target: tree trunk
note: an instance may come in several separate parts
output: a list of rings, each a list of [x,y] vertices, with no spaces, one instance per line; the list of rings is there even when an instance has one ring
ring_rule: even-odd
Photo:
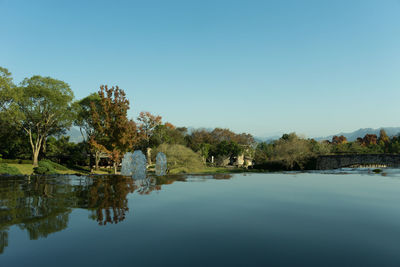
[[[47,138],[45,138],[43,139],[42,148],[42,152],[44,157],[46,157],[46,148]]]
[[[89,162],[90,172],[93,172],[93,165],[95,164],[94,161],[94,157],[93,153],[90,152],[88,153],[89,157]]]
[[[117,174],[117,162],[114,161],[113,166],[114,164],[114,174]]]
[[[36,167],[38,166],[38,161],[39,153],[40,149],[35,149],[37,150],[33,150],[33,166]]]
[[[42,147],[42,144],[43,140],[45,137],[44,135],[40,136],[41,135],[37,136],[35,142],[34,142],[31,129],[25,128],[23,129],[28,133],[29,137],[29,140],[32,148],[33,158],[33,166],[36,167],[38,166],[38,159],[40,151]]]
[[[98,170],[99,168],[100,157],[100,153],[101,152],[97,151],[95,153],[95,169]]]
[[[152,164],[151,155],[152,149],[148,147],[146,150],[147,161],[148,165],[151,165]]]

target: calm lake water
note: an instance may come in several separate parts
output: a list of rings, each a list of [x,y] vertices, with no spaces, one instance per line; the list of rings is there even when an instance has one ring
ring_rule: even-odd
[[[286,173],[217,175],[213,176],[173,176],[134,182],[131,178],[98,176],[92,177],[62,176],[54,177],[0,177],[0,266],[227,266],[400,266],[400,170],[386,170],[384,175],[355,171],[342,171],[331,173]]]

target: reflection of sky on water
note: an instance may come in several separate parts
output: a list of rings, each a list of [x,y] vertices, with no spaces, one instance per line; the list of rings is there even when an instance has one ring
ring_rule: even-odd
[[[71,176],[50,178],[43,180],[20,178],[0,181],[1,212],[6,211],[5,206],[20,205],[18,220],[4,225],[4,220],[0,220],[7,243],[0,257],[3,266],[63,266],[80,265],[105,265],[172,266],[195,265],[199,266],[246,265],[326,266],[328,262],[333,266],[400,266],[400,250],[397,245],[400,238],[400,189],[399,170],[383,169],[388,175],[369,173],[364,170],[335,170],[333,174],[325,172],[251,173],[243,174],[193,175],[154,177],[143,180],[134,180],[123,177],[96,176],[92,178]],[[31,202],[12,202],[17,195]],[[32,207],[37,207],[38,213],[29,213]],[[27,220],[17,221],[25,216]]]
[[[398,168],[343,168],[339,169],[329,170],[307,171],[307,173],[324,174],[344,174],[342,175],[349,174],[367,175],[378,176],[382,176],[396,178],[400,178],[400,169]],[[374,170],[381,170],[377,173],[375,173]],[[286,173],[290,173],[292,172],[288,172]]]

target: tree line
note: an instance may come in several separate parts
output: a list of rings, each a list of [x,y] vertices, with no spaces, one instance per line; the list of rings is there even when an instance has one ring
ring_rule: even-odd
[[[148,153],[151,149],[168,153],[178,169],[191,171],[187,164],[198,167],[205,165],[221,165],[232,162],[240,156],[247,158],[257,167],[271,169],[299,169],[312,168],[312,162],[319,155],[347,153],[400,153],[400,136],[389,137],[382,129],[379,136],[368,134],[350,143],[344,136],[334,136],[331,140],[319,141],[303,138],[293,133],[284,135],[278,140],[257,143],[251,134],[244,133],[238,134],[228,129],[216,128],[211,130],[205,129],[189,129],[185,127],[177,127],[168,122],[164,122],[161,116],[142,111],[136,119],[129,118],[130,101],[126,97],[125,91],[117,86],[102,85],[97,92],[75,101],[73,92],[66,82],[49,77],[44,77],[37,75],[25,79],[18,85],[14,84],[11,73],[5,68],[0,67],[0,158],[9,159],[32,160],[33,166],[38,166],[39,160],[48,159],[68,166],[88,166],[98,169],[102,159],[106,158],[116,172],[124,154],[128,151],[141,150],[147,155],[149,163],[154,160],[155,154]],[[79,128],[83,140],[79,143],[72,143],[65,134],[70,127]]]
[[[38,166],[40,159],[49,158],[56,161],[73,165],[86,165],[98,167],[101,158],[105,156],[113,166],[115,171],[125,152],[139,149],[146,153],[151,148],[155,149],[161,145],[176,145],[180,150],[189,149],[199,155],[203,163],[219,157],[226,156],[233,157],[254,146],[254,138],[249,134],[237,134],[227,129],[217,128],[211,131],[200,129],[190,131],[185,127],[177,127],[168,122],[163,122],[161,116],[154,115],[149,112],[141,112],[136,119],[128,118],[130,103],[126,96],[125,91],[117,86],[102,85],[98,91],[79,100],[75,100],[73,92],[67,83],[50,77],[44,77],[37,75],[25,79],[18,85],[14,84],[11,73],[5,68],[0,68],[0,155],[6,159],[32,159],[33,166]],[[83,141],[77,144],[70,142],[69,137],[65,136],[66,131],[73,126],[79,128]]]

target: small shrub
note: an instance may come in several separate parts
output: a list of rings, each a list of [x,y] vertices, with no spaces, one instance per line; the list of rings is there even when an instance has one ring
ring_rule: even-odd
[[[57,172],[54,166],[55,163],[48,160],[40,160],[38,164],[39,166],[34,168],[34,174],[43,175],[57,174]]]
[[[5,175],[21,175],[22,173],[16,167],[10,166],[9,165],[4,163],[0,163],[0,174]]]

